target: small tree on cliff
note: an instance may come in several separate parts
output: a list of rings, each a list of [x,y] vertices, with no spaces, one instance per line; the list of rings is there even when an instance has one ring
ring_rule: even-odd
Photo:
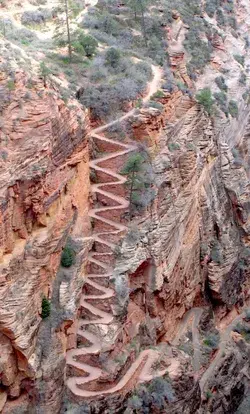
[[[202,105],[205,110],[207,114],[211,116],[213,113],[214,106],[214,102],[210,88],[205,88],[201,90],[196,94],[196,98],[199,104]]]
[[[152,167],[147,158],[145,154],[139,152],[131,155],[127,161],[125,165],[121,171],[121,174],[127,176],[127,180],[126,184],[129,189],[130,215],[130,219],[132,215],[133,206],[139,208],[145,207],[150,204],[153,199],[155,194],[152,186],[154,182],[154,177],[152,171]]]

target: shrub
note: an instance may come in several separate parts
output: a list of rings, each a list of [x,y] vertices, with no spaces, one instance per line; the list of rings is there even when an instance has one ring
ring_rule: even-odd
[[[190,59],[189,66],[194,70],[200,70],[202,69],[210,62],[211,58],[212,47],[211,47],[210,43],[204,42],[204,41],[200,39],[199,31],[200,30],[193,28],[188,33],[184,42],[184,46],[191,56],[191,61]]]
[[[237,30],[238,27],[236,19],[234,16],[228,16],[227,21],[228,21],[228,25],[230,26],[235,30]]]
[[[213,111],[214,99],[213,101],[211,90],[210,88],[203,88],[198,94],[197,92],[196,98],[199,104],[203,106],[208,115],[211,115]]]
[[[99,66],[100,67],[92,66],[90,74],[90,80],[94,82],[103,80],[103,79],[107,78],[108,74],[108,72],[107,68]]]
[[[206,3],[205,9],[207,14],[208,14],[208,16],[212,18],[214,15],[216,11],[220,4],[221,3],[217,0],[207,0]]]
[[[223,91],[227,92],[228,88],[225,82],[225,80],[223,76],[220,76],[215,78],[215,82],[217,85],[221,90],[222,91]]]
[[[137,410],[141,409],[143,405],[142,402],[138,396],[135,395],[131,397],[128,401],[128,407],[132,409],[133,410]]]
[[[94,55],[98,46],[98,44],[97,40],[93,37],[89,35],[85,35],[84,33],[81,33],[78,38],[78,41],[81,46],[83,49],[87,57],[90,57]]]
[[[148,103],[147,101],[146,107],[151,108],[149,107],[154,108],[158,110],[161,111],[165,108],[164,107],[160,102],[153,101],[149,101]]]
[[[115,289],[118,296],[118,298],[123,300],[127,298],[129,294],[128,282],[125,277],[121,276],[118,276],[115,280]]]
[[[51,309],[51,305],[49,300],[45,297],[43,297],[42,302],[42,311],[41,315],[42,319],[44,319],[48,317],[49,315],[50,317]]]
[[[231,115],[233,118],[237,118],[238,116],[238,106],[236,101],[232,100],[230,100],[228,106],[228,110]]]
[[[15,84],[14,80],[8,80],[7,84],[7,88],[11,91],[15,90]]]
[[[219,26],[222,27],[226,25],[226,19],[224,15],[223,11],[220,7],[216,12],[216,19]]]
[[[234,158],[234,164],[237,166],[242,166],[244,162],[244,161],[241,156],[239,150],[235,148],[234,147],[231,151]]]
[[[128,413],[133,413],[135,409],[142,413],[149,413],[161,410],[165,412],[167,406],[166,403],[174,401],[174,395],[172,387],[168,380],[161,377],[157,377],[152,380],[148,386],[140,386],[136,389],[136,393],[129,399],[127,404],[128,408]]]
[[[48,77],[51,73],[51,71],[47,66],[44,61],[40,63],[40,68],[39,73],[40,71],[40,76],[41,76],[43,80],[44,86],[45,88],[47,85],[47,79]]]
[[[245,312],[245,320],[248,322],[250,322],[250,309],[247,309]]]
[[[218,93],[214,93],[214,96],[216,103],[223,112],[228,116],[228,109],[227,100],[227,96],[224,92],[220,92]]]
[[[213,394],[212,394],[211,390],[207,390],[209,391],[206,391],[206,395],[207,399],[208,399],[212,398]]]
[[[241,74],[239,78],[239,83],[240,83],[245,86],[246,84],[246,82],[247,78],[245,73],[243,72],[241,72]]]
[[[168,148],[170,152],[171,150],[171,152],[177,150],[181,149],[180,148],[180,145],[176,142],[172,142],[168,144]]]
[[[49,20],[53,17],[52,13],[50,9],[43,9],[39,10],[36,10],[26,11],[22,14],[21,19],[21,23],[24,25],[29,25],[40,24],[44,23]]]
[[[148,79],[151,77],[152,72],[150,66],[147,64],[138,63],[136,64],[130,60],[120,59],[119,68],[101,67],[105,62],[105,60],[99,57],[94,59],[91,71],[93,79],[102,77],[99,84],[94,85],[90,84],[85,87],[80,97],[82,104],[89,108],[93,117],[105,120],[108,118],[116,116],[116,114],[124,109],[124,103],[127,101],[136,100],[141,93],[146,89]],[[112,73],[108,78],[108,71]]]
[[[157,90],[157,92],[151,96],[151,99],[156,99],[161,98],[165,96],[164,92],[161,90]]]
[[[107,131],[108,135],[116,139],[120,140],[124,140],[126,137],[126,129],[122,124],[121,122],[117,122],[117,123],[109,127],[108,127]]]
[[[213,349],[217,349],[218,347],[219,339],[219,335],[217,334],[211,333],[204,339],[203,343],[207,346]]]
[[[243,101],[249,102],[249,100],[250,92],[248,88],[242,95],[242,98],[245,100]]]
[[[235,55],[234,54],[234,59],[240,64],[244,67],[245,61],[245,57],[242,55],[237,55],[239,54]]]
[[[117,68],[119,65],[121,58],[121,52],[117,49],[113,47],[112,47],[108,49],[105,55],[105,61],[107,65],[112,67],[113,68]]]
[[[72,247],[66,245],[62,253],[61,260],[61,264],[62,266],[67,268],[71,266],[73,264],[75,256],[75,253]]]
[[[220,265],[223,263],[223,259],[222,254],[220,248],[219,242],[218,241],[214,241],[212,244],[212,248],[211,249],[210,254],[212,261]]]

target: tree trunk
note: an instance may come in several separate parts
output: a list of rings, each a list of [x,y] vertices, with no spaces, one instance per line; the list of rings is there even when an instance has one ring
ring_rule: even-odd
[[[64,0],[65,4],[66,21],[67,29],[68,46],[68,52],[70,63],[72,60],[72,54],[71,37],[69,23],[69,15],[68,4],[68,0]]]
[[[146,47],[148,46],[146,30],[145,18],[144,14],[144,10],[142,0],[139,0],[139,2],[141,10],[141,25],[143,34]]]
[[[129,205],[129,213],[130,219],[131,221],[132,211],[131,207],[132,205],[132,201],[133,189],[134,183],[135,171],[132,172],[131,181],[130,190]]]

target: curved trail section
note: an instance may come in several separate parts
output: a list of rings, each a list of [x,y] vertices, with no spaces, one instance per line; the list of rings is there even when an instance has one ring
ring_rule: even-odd
[[[210,378],[214,373],[220,364],[221,360],[223,359],[226,348],[230,340],[230,336],[233,329],[235,325],[243,319],[245,310],[243,312],[236,317],[227,327],[224,331],[221,337],[218,350],[216,356],[212,362],[202,376],[199,382],[201,391],[203,394],[205,390],[207,385]]]
[[[85,283],[99,292],[98,294],[82,294],[80,301],[80,305],[94,316],[94,320],[84,319],[79,319],[78,324],[77,336],[78,335],[90,342],[91,346],[68,350],[66,358],[67,364],[83,372],[83,376],[78,376],[67,378],[67,385],[72,393],[80,397],[87,398],[107,394],[111,394],[121,390],[125,387],[134,376],[137,376],[137,382],[148,381],[154,377],[150,373],[153,363],[157,360],[159,353],[151,349],[142,351],[134,363],[133,363],[124,376],[115,386],[107,390],[93,391],[85,390],[83,386],[100,378],[102,374],[101,369],[82,362],[79,358],[87,355],[98,354],[101,350],[101,343],[99,338],[87,329],[88,325],[98,324],[107,325],[113,322],[113,315],[100,309],[94,305],[95,301],[107,300],[113,297],[116,293],[112,289],[104,287],[92,279],[105,278],[109,278],[112,274],[113,269],[111,265],[107,264],[107,259],[109,255],[112,262],[113,252],[116,246],[112,240],[116,237],[121,236],[128,228],[119,222],[103,217],[102,213],[127,209],[130,203],[124,198],[113,193],[115,187],[125,185],[126,178],[110,169],[102,166],[104,162],[111,161],[118,157],[124,156],[135,150],[136,146],[129,144],[124,144],[104,137],[97,134],[113,125],[132,116],[136,111],[133,109],[123,116],[103,126],[93,130],[91,134],[92,138],[100,142],[120,149],[101,158],[91,161],[90,166],[95,172],[110,176],[112,181],[105,181],[100,184],[95,184],[91,186],[92,193],[108,199],[112,201],[112,205],[99,208],[94,208],[89,211],[89,215],[92,219],[97,220],[103,224],[106,229],[109,225],[112,229],[93,234],[93,241],[101,247],[101,252],[92,251],[89,255],[88,260],[91,266],[101,270],[96,273],[89,273]],[[153,75],[154,75],[147,94],[142,101],[147,102],[150,98],[158,89],[161,78],[161,71],[159,68],[152,66]],[[157,373],[158,376],[163,375],[166,370]],[[102,260],[105,255],[105,262]]]
[[[184,317],[181,324],[178,332],[175,338],[172,343],[175,347],[178,345],[181,338],[184,334],[189,324],[192,317],[192,338],[194,354],[193,357],[193,371],[197,380],[198,373],[201,367],[202,352],[201,351],[199,334],[198,327],[202,315],[204,310],[203,308],[193,308],[187,312]]]

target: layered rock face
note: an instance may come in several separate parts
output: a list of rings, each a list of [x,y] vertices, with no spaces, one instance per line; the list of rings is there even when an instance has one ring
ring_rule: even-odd
[[[61,98],[56,87],[49,85],[46,89],[41,79],[18,68],[13,57],[11,66],[4,58],[7,50],[2,42],[1,47],[0,90],[1,100],[1,119],[0,138],[1,142],[0,163],[1,172],[0,245],[0,345],[1,409],[7,413],[12,412],[12,405],[22,410],[22,404],[27,405],[26,396],[34,400],[36,378],[42,378],[44,372],[40,370],[41,352],[43,346],[38,343],[38,334],[41,324],[41,305],[43,296],[51,300],[54,294],[56,276],[60,262],[61,253],[69,234],[76,239],[89,232],[88,209],[89,183],[88,150],[88,115],[78,106],[77,102],[72,102],[73,107],[69,108]],[[70,312],[68,316],[72,318],[76,309],[76,302],[81,286],[81,272],[82,262],[61,291],[61,305]],[[60,333],[60,322],[57,327],[58,333],[51,331],[45,341],[57,341],[62,356],[65,345],[64,328]],[[61,359],[57,357],[54,361],[54,373]],[[60,382],[62,378],[62,365],[60,371]],[[18,400],[9,403],[9,398]]]

